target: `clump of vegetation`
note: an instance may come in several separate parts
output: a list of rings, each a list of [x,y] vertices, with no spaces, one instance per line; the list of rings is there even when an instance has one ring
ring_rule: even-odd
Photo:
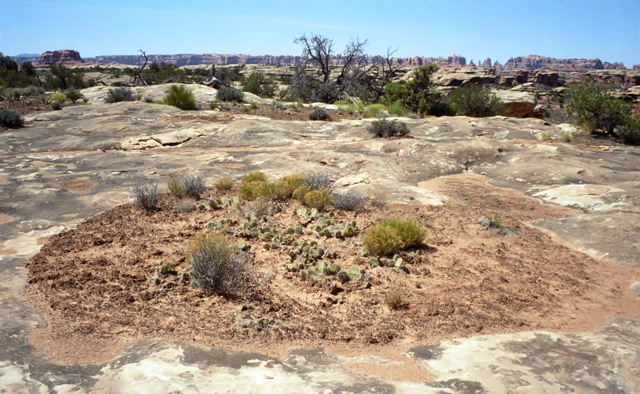
[[[78,100],[82,98],[82,95],[77,89],[73,88],[67,88],[64,93],[67,99],[71,100],[72,103],[74,103]]]
[[[308,173],[304,175],[304,185],[310,186],[313,190],[324,189],[330,189],[332,183],[330,179],[330,174],[327,172],[316,172],[312,173]]]
[[[158,202],[157,183],[144,182],[136,186],[135,186],[131,193],[131,195],[134,199],[136,207],[143,210],[148,211],[152,211],[156,209]]]
[[[449,93],[445,101],[451,106],[456,115],[460,116],[483,117],[495,116],[499,114],[503,105],[502,101],[493,93],[479,85],[471,84],[466,84],[456,88]]]
[[[424,227],[418,223],[412,220],[400,218],[393,218],[382,221],[368,229],[365,233],[363,240],[363,244],[369,254],[377,256],[389,255],[404,249],[419,245],[423,242],[426,235],[426,231]]]
[[[223,87],[217,90],[217,100],[224,102],[242,102],[244,98],[243,92],[235,88],[227,87]]]
[[[412,112],[423,116],[428,114],[441,115],[441,110],[437,108],[442,96],[438,93],[433,91],[432,86],[431,77],[439,68],[434,64],[430,63],[425,65],[418,67],[413,70],[414,77],[408,83],[400,83],[394,82],[386,84],[384,88],[384,95],[382,98],[382,102],[389,106],[396,104],[395,111],[399,111],[399,105]]]
[[[593,80],[589,80],[584,86],[578,85],[569,86],[568,93],[570,101],[566,108],[568,114],[575,117],[576,123],[591,134],[598,132],[622,139],[626,144],[640,144],[640,121],[632,115],[631,106],[622,100],[612,96],[613,87],[601,84]]]
[[[271,98],[275,95],[276,87],[275,83],[266,77],[264,73],[260,72],[253,72],[246,79],[243,86],[243,90],[257,95],[261,97]]]
[[[105,100],[108,103],[114,103],[126,101],[135,101],[135,97],[132,90],[127,87],[116,87],[116,88],[108,90]]]
[[[386,138],[391,137],[401,137],[409,134],[408,126],[404,123],[396,120],[392,121],[383,119],[381,120],[372,122],[368,127],[368,131],[375,137],[381,138],[382,137]]]
[[[57,101],[51,101],[51,105],[52,109],[57,111],[62,109],[62,105]]]
[[[164,97],[164,103],[170,105],[174,106],[183,110],[197,110],[198,108],[192,91],[182,85],[172,85],[169,89],[168,95]]]
[[[243,250],[223,234],[198,234],[191,242],[188,248],[191,259],[191,266],[190,277],[192,285],[203,290],[207,293],[214,294],[229,298],[243,298],[250,297],[260,284],[254,272],[249,269],[247,265],[251,260],[251,254]]]
[[[227,191],[232,190],[235,185],[235,183],[231,177],[227,176],[217,180],[214,185],[215,188],[220,191]]]
[[[352,191],[348,191],[344,193],[335,193],[333,196],[333,206],[337,209],[348,211],[352,211],[356,212],[362,209],[366,201],[366,197],[356,192]]]
[[[50,98],[51,101],[55,101],[59,103],[64,103],[66,100],[66,96],[65,94],[60,92],[55,92],[57,93],[53,93]]]
[[[387,109],[385,105],[381,104],[374,104],[364,107],[363,116],[363,118],[377,118],[382,117],[387,114]]]
[[[24,120],[22,116],[18,111],[6,109],[0,109],[0,126],[8,128],[19,128],[24,126]]]
[[[318,211],[322,211],[324,209],[328,206],[332,205],[333,201],[332,195],[329,190],[322,188],[324,189],[313,190],[305,194],[303,198],[303,203],[309,207],[317,209]]]
[[[308,117],[310,120],[317,121],[330,121],[331,117],[327,111],[321,108],[317,108],[315,109],[309,113]]]
[[[408,302],[403,292],[397,289],[393,289],[388,291],[383,294],[383,301],[389,308],[393,310],[397,310],[402,309],[408,307]]]
[[[197,175],[189,175],[178,177],[172,177],[169,182],[168,186],[170,193],[179,198],[190,198],[198,200],[205,190],[204,184],[201,176],[196,174]]]

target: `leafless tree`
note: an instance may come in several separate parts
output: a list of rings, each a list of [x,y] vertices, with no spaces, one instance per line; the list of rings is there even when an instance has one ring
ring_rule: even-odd
[[[137,64],[139,69],[135,70],[135,74],[131,83],[134,85],[138,85],[140,82],[146,86],[148,85],[146,81],[142,78],[142,73],[148,63],[148,58],[146,54],[146,52],[141,49],[139,51],[141,54],[138,58]]]

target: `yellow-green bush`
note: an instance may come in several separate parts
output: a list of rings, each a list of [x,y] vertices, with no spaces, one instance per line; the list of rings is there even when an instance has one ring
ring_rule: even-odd
[[[368,229],[365,233],[363,240],[363,245],[370,254],[378,256],[393,254],[403,249],[418,245],[422,243],[426,235],[426,231],[423,226],[416,222],[411,220],[399,218],[394,218],[382,221]]]
[[[316,190],[313,190],[305,194],[303,201],[304,204],[311,208],[315,208],[319,211],[332,204],[333,201],[331,193],[325,189],[320,189]]]

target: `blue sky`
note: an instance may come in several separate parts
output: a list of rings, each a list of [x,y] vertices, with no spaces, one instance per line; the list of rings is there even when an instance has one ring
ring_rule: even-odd
[[[76,49],[83,56],[136,54],[139,48],[150,54],[208,53],[265,55],[300,54],[300,47],[293,42],[294,37],[311,33],[320,34],[334,40],[334,50],[341,52],[349,38],[368,39],[368,54],[384,54],[387,47],[397,48],[396,56],[446,56],[457,54],[477,62],[488,57],[503,63],[511,57],[533,54],[562,58],[599,58],[604,61],[621,61],[628,67],[640,63],[640,0],[393,0],[209,0],[109,0],[0,0],[0,51],[7,55],[35,53],[58,49]]]

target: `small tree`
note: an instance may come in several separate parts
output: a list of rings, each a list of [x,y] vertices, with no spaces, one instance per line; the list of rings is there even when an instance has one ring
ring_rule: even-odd
[[[495,94],[479,85],[471,84],[466,84],[456,88],[449,93],[445,101],[449,103],[456,115],[461,116],[483,117],[494,116],[500,113],[503,104]]]
[[[253,72],[246,79],[243,88],[243,90],[257,95],[261,97],[273,97],[275,93],[275,87],[274,83],[267,78],[262,72]]]
[[[568,114],[575,117],[575,122],[590,133],[600,131],[612,135],[622,135],[625,129],[633,126],[633,119],[630,105],[619,99],[612,96],[613,86],[599,83],[591,79],[584,85],[569,85],[568,94],[570,101],[566,108]]]

